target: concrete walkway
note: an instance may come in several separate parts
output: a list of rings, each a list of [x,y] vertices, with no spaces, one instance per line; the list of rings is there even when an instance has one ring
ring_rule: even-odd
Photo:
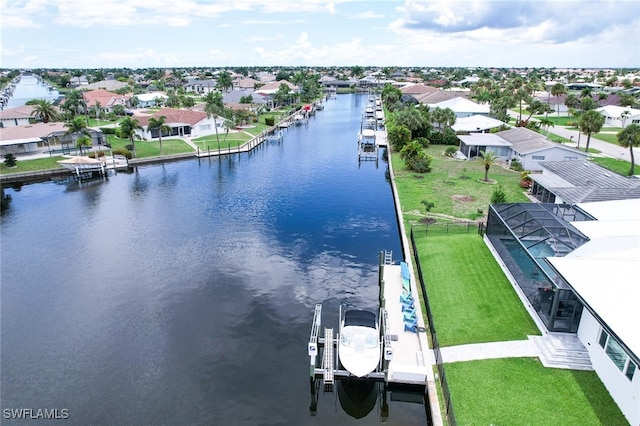
[[[483,359],[490,359],[514,357],[539,357],[539,350],[531,338],[530,338],[526,340],[496,342],[471,344],[447,347],[440,347],[440,349],[444,363],[464,361],[469,361]]]

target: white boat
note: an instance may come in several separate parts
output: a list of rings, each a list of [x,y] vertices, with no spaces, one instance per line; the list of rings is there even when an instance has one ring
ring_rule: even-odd
[[[376,370],[379,364],[381,351],[380,346],[380,334],[375,314],[371,312],[363,310],[351,310],[346,311],[340,327],[340,335],[338,353],[339,360],[343,368],[356,377],[361,378]]]
[[[293,122],[296,124],[302,124],[304,120],[304,116],[301,114],[295,114],[293,117]]]

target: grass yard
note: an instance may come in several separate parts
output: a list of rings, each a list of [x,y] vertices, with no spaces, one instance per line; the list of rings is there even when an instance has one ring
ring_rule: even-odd
[[[135,142],[136,158],[145,158],[161,156],[159,140],[155,139],[152,141],[146,141],[136,140]],[[163,138],[162,143],[162,155],[167,155],[193,152],[193,149],[186,142],[181,139],[169,139]],[[124,151],[126,145],[130,144],[130,140],[118,138],[112,135],[109,135],[108,139],[112,149],[123,149]]]
[[[628,423],[594,371],[576,371],[543,367],[536,358],[507,358],[445,364],[457,422],[461,425],[510,425],[545,426],[550,425],[577,426],[624,425]]]
[[[495,341],[524,340],[527,335],[538,335],[539,331],[482,239],[476,232],[467,234],[438,236],[427,236],[423,233],[415,233],[416,243],[435,324],[441,346],[448,346]]]
[[[234,148],[239,146],[250,140],[253,137],[243,132],[226,133],[226,139],[224,133],[219,135],[219,141],[215,134],[192,139],[192,142],[205,151],[208,149],[213,150],[217,150],[219,145],[221,150],[227,149],[230,147]]]
[[[457,218],[474,220],[482,216],[486,211],[496,185],[480,182],[484,177],[484,167],[480,160],[473,160],[469,161],[452,159],[443,155],[446,146],[440,145],[431,145],[426,151],[433,157],[431,173],[419,174],[406,169],[403,161],[396,152],[392,156],[395,181],[400,195],[400,202],[405,222],[416,221],[425,218],[426,212],[423,200],[433,203],[432,213],[454,216]],[[497,164],[489,169],[489,179],[493,180],[502,185],[507,195],[508,202],[524,202],[528,201],[523,189],[519,186],[521,173],[506,169]]]
[[[631,169],[631,162],[615,158],[605,157],[591,157],[591,161],[605,168],[623,176],[628,176]]]
[[[57,161],[65,159],[60,155],[57,156],[23,161],[18,158],[15,168],[9,168],[3,163],[5,162],[0,163],[0,174],[21,173],[45,170],[63,168]]]

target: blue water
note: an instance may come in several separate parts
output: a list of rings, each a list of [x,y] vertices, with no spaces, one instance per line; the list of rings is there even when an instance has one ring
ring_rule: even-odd
[[[1,408],[68,409],[66,424],[170,425],[179,424],[202,425],[380,424],[377,408],[363,419],[355,420],[343,411],[334,393],[320,394],[317,417],[310,417],[309,361],[306,348],[315,303],[323,303],[323,326],[337,326],[338,304],[376,310],[378,251],[392,249],[397,260],[401,257],[400,239],[385,162],[357,164],[356,140],[366,96],[341,94],[306,124],[288,129],[282,142],[267,142],[251,153],[221,158],[196,159],[139,167],[132,174],[118,173],[103,181],[34,184],[4,191],[12,197],[9,209],[1,218]],[[425,424],[424,406],[390,401],[389,424]]]
[[[50,101],[53,101],[59,97],[58,91],[54,89],[48,90],[47,86],[40,81],[36,77],[29,75],[23,75],[14,90],[12,97],[9,99],[6,107],[11,108],[26,105],[24,104],[30,100],[37,99],[42,99]]]

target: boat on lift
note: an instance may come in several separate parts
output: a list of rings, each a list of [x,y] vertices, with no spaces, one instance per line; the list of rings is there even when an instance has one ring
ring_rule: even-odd
[[[344,369],[357,378],[363,378],[372,372],[376,370],[380,362],[381,349],[380,348],[380,334],[378,322],[374,313],[364,310],[348,310],[345,313],[340,326],[340,333],[338,353],[339,360]]]

